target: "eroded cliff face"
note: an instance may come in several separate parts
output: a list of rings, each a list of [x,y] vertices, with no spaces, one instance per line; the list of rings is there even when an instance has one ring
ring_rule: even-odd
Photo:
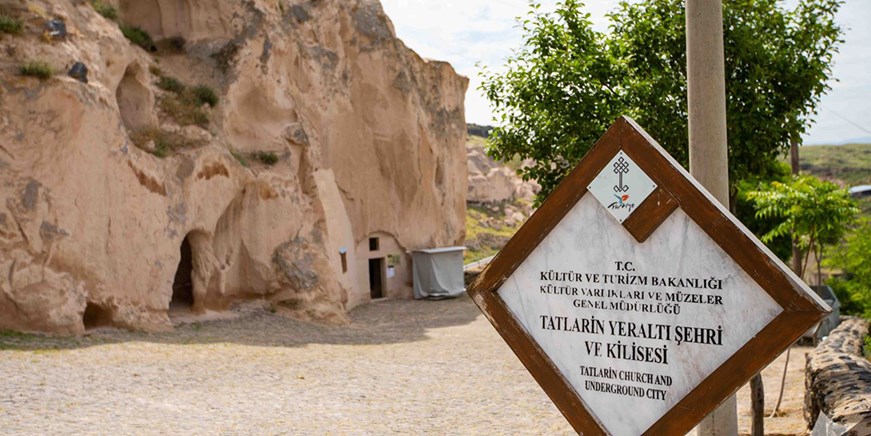
[[[20,34],[0,34],[0,202],[0,328],[72,333],[103,324],[151,331],[171,328],[170,304],[197,312],[223,309],[238,299],[267,299],[280,311],[302,318],[342,322],[348,309],[375,296],[410,297],[409,249],[457,244],[463,240],[466,185],[463,102],[467,81],[445,63],[423,60],[399,41],[377,0],[259,0],[235,2],[196,0],[125,0],[103,3],[118,10],[117,23],[100,16],[87,1],[0,0],[2,12],[23,22]],[[21,66],[33,61],[45,61],[58,73],[45,81],[18,73]],[[157,42],[136,47],[120,33],[118,22],[146,30]],[[87,84],[65,74],[76,61],[89,68]],[[68,30],[65,39],[45,31],[48,20],[61,19]],[[216,102],[204,89],[215,90]]]

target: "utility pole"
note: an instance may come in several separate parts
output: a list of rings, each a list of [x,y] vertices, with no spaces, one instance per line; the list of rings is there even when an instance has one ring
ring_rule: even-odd
[[[725,79],[722,4],[722,0],[687,0],[686,4],[689,140],[690,173],[696,179],[728,209],[729,206],[728,156],[727,147]],[[737,401],[734,395],[722,404],[698,426],[698,436],[737,436]]]

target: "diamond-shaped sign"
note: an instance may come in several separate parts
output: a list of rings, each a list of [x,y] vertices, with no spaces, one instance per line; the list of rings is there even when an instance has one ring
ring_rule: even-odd
[[[617,121],[488,266],[469,289],[470,295],[576,430],[584,435],[684,434],[772,360],[831,309],[697,183],[632,120],[624,117]],[[622,187],[634,204],[622,214],[611,199]]]
[[[658,186],[637,166],[633,160],[621,150],[614,157],[599,173],[588,188],[593,195],[615,219],[622,223]]]

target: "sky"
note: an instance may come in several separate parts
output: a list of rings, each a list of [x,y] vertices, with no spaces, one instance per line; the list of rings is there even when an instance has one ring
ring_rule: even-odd
[[[522,34],[516,24],[516,18],[528,12],[528,0],[380,0],[387,14],[393,22],[398,36],[411,48],[424,57],[450,62],[458,72],[471,80],[466,99],[466,120],[470,123],[491,125],[495,124],[489,103],[479,90],[481,65],[492,71],[502,71],[504,62],[521,43]],[[830,83],[832,90],[821,100],[820,111],[812,128],[803,138],[806,145],[841,144],[858,140],[871,143],[871,25],[871,0],[846,0],[836,19],[845,28],[844,43],[835,58],[833,75],[838,81]],[[617,5],[618,0],[592,0],[586,6],[598,31],[607,31],[608,20],[604,15]],[[541,0],[543,10],[553,10],[557,0]],[[794,4],[796,0],[787,0],[787,5]]]

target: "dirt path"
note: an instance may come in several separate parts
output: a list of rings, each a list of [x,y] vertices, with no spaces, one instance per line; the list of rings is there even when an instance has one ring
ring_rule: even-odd
[[[243,313],[238,319],[188,325],[166,334],[147,334],[108,330],[77,339],[56,339],[0,334],[0,434],[494,434],[572,434],[571,428],[468,298],[436,302],[387,301],[364,306],[352,312],[353,324],[345,327],[327,327],[293,321],[263,311]],[[792,376],[784,408],[794,410],[801,400],[801,380]],[[779,366],[766,372],[766,388],[773,392],[777,385],[770,381]],[[798,369],[799,357],[791,367]]]
[[[808,434],[803,416],[804,386],[804,368],[807,354],[814,348],[807,346],[795,346],[791,350],[783,398],[778,416],[773,418],[769,418],[775,406],[781,383],[782,372],[786,358],[785,352],[763,371],[763,381],[765,393],[765,414],[764,427],[766,435],[804,435]],[[749,434],[751,427],[750,394],[749,386],[745,386],[738,392],[738,399],[739,431],[743,434]]]

